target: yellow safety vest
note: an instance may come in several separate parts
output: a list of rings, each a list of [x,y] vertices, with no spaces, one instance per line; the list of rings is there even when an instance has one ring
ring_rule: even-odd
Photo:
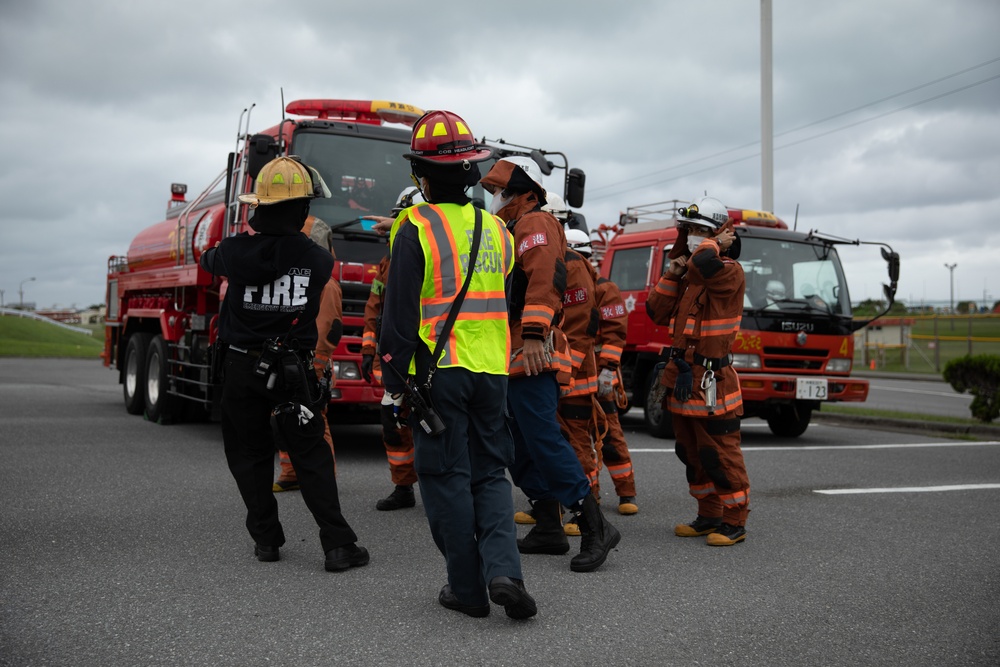
[[[438,362],[439,367],[462,367],[471,371],[500,375],[508,374],[510,342],[504,280],[514,267],[513,238],[503,221],[485,211],[481,211],[482,229],[475,270],[457,318]],[[424,271],[420,301],[421,313],[419,336],[433,353],[454,300],[465,281],[475,223],[475,208],[471,205],[421,203],[403,210],[393,226],[390,238],[390,249],[399,229],[408,222],[416,226],[424,256]],[[415,375],[415,361],[411,361],[410,373]]]

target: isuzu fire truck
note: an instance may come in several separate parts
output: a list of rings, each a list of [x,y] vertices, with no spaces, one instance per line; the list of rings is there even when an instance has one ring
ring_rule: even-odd
[[[899,270],[899,256],[886,244],[844,239],[812,231],[805,233],[789,230],[787,224],[769,212],[729,208],[742,247],[739,259],[747,279],[742,320],[733,348],[733,365],[739,374],[746,417],[763,417],[775,435],[795,438],[807,430],[812,412],[826,402],[867,400],[869,382],[851,377],[854,352],[854,332],[874,320],[853,320],[847,282],[836,248],[840,244],[881,246],[882,258],[887,262],[890,285],[883,286],[889,309],[894,300]],[[618,284],[628,309],[628,335],[620,366],[630,406],[643,406],[647,430],[658,437],[672,437],[671,418],[652,397],[663,362],[660,353],[671,345],[668,327],[654,324],[645,311],[646,297],[669,263],[667,255],[677,236],[676,210],[687,203],[675,200],[628,208],[616,225],[595,229],[593,246],[601,275]]]
[[[424,112],[413,105],[387,101],[309,99],[290,102],[284,109],[286,116],[279,124],[254,135],[249,134],[252,106],[241,114],[235,149],[221,173],[194,200],[186,200],[186,185],[174,184],[164,220],[138,233],[125,256],[111,256],[107,271],[107,318],[103,363],[118,370],[127,411],[160,423],[218,415],[219,387],[213,365],[219,313],[227,283],[200,269],[199,256],[223,238],[247,231],[248,208],[237,200],[237,194],[252,191],[253,180],[263,165],[278,155],[296,155],[320,172],[333,197],[311,201],[310,214],[331,226],[336,259],[333,274],[343,291],[343,335],[331,358],[336,382],[331,401],[331,415],[340,418],[375,419],[383,389],[362,379],[360,369],[364,311],[378,263],[387,251],[387,237],[371,232],[365,216],[390,214],[401,191],[411,184],[409,163],[402,155],[408,151],[412,125]],[[530,156],[547,176],[554,168],[565,170],[565,196],[572,206],[583,205],[584,172],[568,167],[564,154],[482,139],[495,150],[495,159],[510,155]],[[477,186],[470,195],[484,205],[489,195]]]

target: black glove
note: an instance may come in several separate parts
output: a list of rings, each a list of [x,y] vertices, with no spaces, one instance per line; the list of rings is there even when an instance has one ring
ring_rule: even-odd
[[[374,356],[370,354],[366,354],[362,356],[361,367],[361,374],[364,380],[369,383],[372,381],[373,363]]]
[[[673,390],[673,395],[676,400],[683,403],[688,400],[691,396],[693,388],[693,374],[690,365],[680,357],[674,359],[674,363],[678,367],[679,371]]]

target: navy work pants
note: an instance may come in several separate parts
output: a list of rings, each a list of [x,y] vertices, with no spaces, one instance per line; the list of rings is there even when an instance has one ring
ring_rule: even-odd
[[[509,380],[507,400],[513,420],[511,427],[515,444],[515,461],[510,472],[515,483],[531,500],[557,499],[564,507],[573,507],[590,492],[590,485],[574,449],[561,432],[557,419],[559,386],[554,373],[546,372],[532,376],[520,376]]]
[[[508,377],[472,372],[460,367],[439,368],[433,377],[431,396],[434,408],[446,426],[444,434],[431,437],[411,418],[415,452],[415,465],[422,499],[434,542],[445,557],[449,583],[455,596],[465,605],[484,605],[489,603],[487,583],[498,576],[522,579],[520,556],[517,548],[511,485],[504,472],[513,460],[513,445],[502,413]]]

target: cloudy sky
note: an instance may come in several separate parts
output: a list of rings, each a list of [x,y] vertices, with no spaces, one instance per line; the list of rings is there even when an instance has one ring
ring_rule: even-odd
[[[710,193],[733,207],[760,208],[760,3],[755,0],[562,1],[291,3],[245,1],[37,0],[0,3],[0,139],[8,157],[0,163],[0,283],[5,304],[16,303],[24,279],[24,299],[41,307],[101,304],[108,255],[125,254],[135,233],[163,218],[170,182],[185,182],[196,194],[221,170],[235,143],[240,111],[256,102],[252,130],[260,130],[281,120],[280,101],[314,97],[399,100],[425,109],[448,108],[464,116],[476,134],[563,152],[588,175],[584,212],[591,226],[612,222],[629,206]],[[773,0],[774,211],[792,226],[798,206],[798,229],[889,243],[903,258],[898,298],[911,303],[949,299],[949,263],[954,263],[955,299],[1000,300],[1000,45],[1000,2],[993,0],[842,0],[835,2]],[[842,250],[853,300],[879,297],[885,270],[875,245]]]

